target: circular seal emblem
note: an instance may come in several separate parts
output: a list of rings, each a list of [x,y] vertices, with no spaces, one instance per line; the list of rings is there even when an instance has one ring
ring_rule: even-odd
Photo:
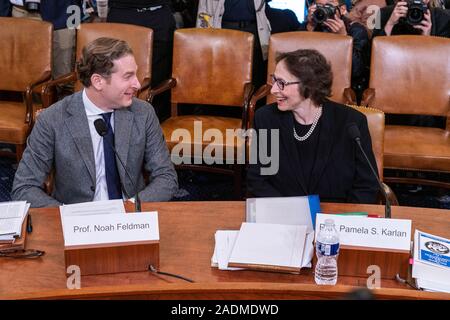
[[[443,244],[433,241],[429,241],[425,243],[425,246],[431,251],[438,254],[445,254],[449,253],[450,249],[446,246]]]

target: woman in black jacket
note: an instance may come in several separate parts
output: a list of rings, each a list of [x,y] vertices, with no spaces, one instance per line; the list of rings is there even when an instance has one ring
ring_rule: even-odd
[[[256,131],[256,139],[251,140],[256,143],[259,156],[256,162],[252,154],[247,179],[249,193],[257,197],[298,196],[318,193],[322,201],[369,203],[375,203],[378,195],[378,184],[362,154],[349,133],[349,128],[357,126],[360,132],[361,143],[374,168],[376,168],[376,162],[372,150],[371,141],[366,117],[361,113],[343,105],[335,103],[327,99],[331,94],[332,78],[331,67],[322,54],[315,50],[299,50],[281,54],[277,59],[276,69],[272,77],[273,81],[271,92],[276,98],[276,103],[262,107],[256,112],[254,124]],[[271,167],[277,169],[269,173],[260,153],[264,154],[266,144],[272,160]],[[265,136],[271,137],[271,133],[278,133],[278,139],[266,141]],[[269,130],[266,136],[261,129]]]

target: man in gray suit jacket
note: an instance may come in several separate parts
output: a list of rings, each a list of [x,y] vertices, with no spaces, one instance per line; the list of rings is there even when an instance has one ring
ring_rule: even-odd
[[[137,190],[142,201],[169,201],[178,188],[177,177],[157,118],[151,105],[134,97],[140,86],[136,76],[137,66],[131,50],[126,42],[108,38],[99,38],[86,46],[77,67],[79,78],[84,86],[84,90],[67,97],[45,110],[40,114],[28,140],[25,152],[17,170],[13,186],[12,194],[13,200],[27,200],[34,207],[56,206],[66,204],[135,196]],[[95,130],[94,121],[104,118],[105,113],[111,118],[106,124],[115,148],[131,177],[132,183],[114,155],[108,157],[112,150]],[[55,169],[53,194],[49,196],[43,191],[43,184],[53,167]],[[113,175],[118,197],[111,196],[111,183]],[[143,167],[149,174],[150,182],[146,187],[142,172]]]

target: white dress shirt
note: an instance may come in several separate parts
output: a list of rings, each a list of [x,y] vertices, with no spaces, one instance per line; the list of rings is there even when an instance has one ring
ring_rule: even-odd
[[[96,130],[94,125],[94,121],[98,119],[103,119],[101,115],[103,113],[109,112],[113,112],[110,120],[111,126],[114,132],[114,110],[105,111],[97,107],[88,97],[84,89],[82,95],[82,97],[84,106],[88,121],[93,147],[95,161],[96,177],[96,186],[95,193],[93,201],[109,200],[106,178],[105,169],[104,150],[102,137],[98,134]]]

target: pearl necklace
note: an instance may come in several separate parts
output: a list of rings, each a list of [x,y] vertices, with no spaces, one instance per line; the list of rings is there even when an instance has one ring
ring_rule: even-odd
[[[320,106],[317,111],[315,117],[311,126],[307,133],[303,136],[300,136],[296,133],[295,126],[294,124],[293,130],[294,138],[299,141],[301,142],[306,140],[310,137],[314,130],[318,122],[322,112],[322,106]]]

